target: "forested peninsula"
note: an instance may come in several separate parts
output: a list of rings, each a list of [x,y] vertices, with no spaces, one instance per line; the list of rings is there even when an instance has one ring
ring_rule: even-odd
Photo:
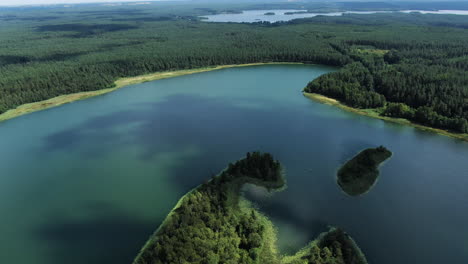
[[[337,177],[337,182],[344,192],[352,196],[357,196],[368,192],[375,183],[379,175],[378,167],[383,162],[392,156],[392,152],[382,146],[375,148],[369,148],[362,151],[346,163],[338,170]]]
[[[148,241],[136,258],[133,264],[194,263],[216,263],[301,264],[367,264],[365,257],[350,237],[342,230],[334,228],[327,232],[320,235],[317,239],[293,256],[281,256],[276,247],[276,233],[274,227],[267,217],[263,215],[251,206],[239,193],[242,186],[248,182],[272,190],[278,190],[285,187],[285,181],[283,177],[281,165],[268,153],[253,152],[248,154],[245,158],[231,164],[223,171],[209,181],[197,187],[182,197],[174,208],[154,234]]]
[[[161,8],[149,5],[144,7],[121,8],[115,7],[77,8],[65,15],[62,9],[26,9],[19,13],[2,11],[0,33],[0,114],[25,104],[42,101],[63,95],[115,88],[117,79],[159,72],[194,69],[224,65],[272,62],[315,63],[340,67],[338,71],[321,76],[306,86],[305,92],[324,95],[356,109],[370,109],[381,117],[403,118],[422,125],[446,130],[467,141],[468,131],[468,42],[468,18],[464,16],[396,13],[365,15],[350,14],[338,17],[321,16],[287,22],[229,23],[205,23],[197,16],[227,11],[222,8],[201,8],[193,6]]]

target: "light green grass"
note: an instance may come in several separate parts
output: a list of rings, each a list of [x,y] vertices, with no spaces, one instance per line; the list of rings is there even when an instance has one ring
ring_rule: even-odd
[[[349,112],[383,120],[391,122],[414,127],[423,130],[458,139],[468,142],[468,134],[464,133],[456,133],[449,131],[445,130],[422,125],[415,123],[403,118],[396,118],[379,115],[383,112],[383,108],[371,109],[359,109],[350,107],[341,103],[338,100],[314,93],[309,93],[303,92],[304,96],[315,101],[326,104],[335,106],[340,108]]]
[[[22,115],[58,106],[80,100],[109,93],[126,86],[162,79],[171,78],[186,75],[223,69],[228,68],[275,64],[301,64],[299,63],[275,62],[268,63],[260,63],[240,64],[216,66],[193,69],[163,72],[159,72],[131,77],[118,78],[115,82],[115,86],[112,88],[103,89],[94,91],[82,92],[58,96],[47,100],[21,105],[14,109],[9,110],[2,114],[0,114],[0,122],[14,118]]]

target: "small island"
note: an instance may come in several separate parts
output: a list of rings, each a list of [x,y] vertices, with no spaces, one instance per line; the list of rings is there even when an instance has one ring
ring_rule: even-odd
[[[247,153],[246,157],[229,166],[218,175],[194,189],[181,198],[175,207],[142,249],[132,264],[165,263],[243,263],[308,264],[327,263],[340,264],[367,264],[366,258],[349,235],[337,228],[332,228],[318,237],[307,246],[294,255],[290,256],[283,256],[279,254],[276,244],[276,230],[271,221],[240,195],[241,188],[244,184],[249,183],[264,187],[270,190],[279,190],[285,188],[285,182],[280,163],[267,153]]]
[[[288,11],[290,12],[285,12],[284,15],[290,15],[303,14],[307,14],[311,12],[308,11]]]
[[[375,183],[379,174],[378,168],[380,164],[392,156],[392,152],[382,146],[375,148],[369,148],[364,150],[343,165],[339,170],[337,174],[337,183],[347,195],[356,196],[361,195],[369,191]]]
[[[269,16],[275,15],[275,13],[273,12],[267,12],[263,14]]]
[[[241,14],[244,12],[239,10],[235,10],[229,9],[231,10],[226,10],[220,13],[223,14]]]

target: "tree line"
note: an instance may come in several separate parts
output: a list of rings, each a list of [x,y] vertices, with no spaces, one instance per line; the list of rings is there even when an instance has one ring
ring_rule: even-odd
[[[341,17],[318,17],[281,23],[260,23],[246,24],[224,23],[206,23],[189,16],[190,12],[185,10],[178,15],[173,13],[170,20],[158,19],[144,19],[154,12],[155,18],[169,15],[152,9],[144,11],[79,13],[86,18],[86,22],[76,23],[77,17],[68,17],[68,13],[53,12],[55,17],[49,20],[5,21],[0,31],[0,114],[23,104],[47,99],[60,95],[84,91],[90,91],[113,87],[116,78],[162,71],[195,68],[227,64],[236,64],[258,62],[295,62],[314,63],[342,67],[337,71],[320,77],[309,84],[305,91],[320,93],[337,99],[353,107],[362,108],[379,108],[383,115],[406,118],[419,123],[464,133],[468,132],[468,75],[468,55],[467,32],[460,28],[468,19],[462,16],[403,14],[348,15]],[[43,10],[42,16],[47,17],[51,11]]]
[[[274,160],[269,153],[248,153],[247,157],[235,163],[231,163],[228,168],[208,182],[198,187],[182,198],[180,203],[167,218],[136,259],[134,264],[192,263],[271,263],[276,258],[268,245],[265,223],[263,217],[254,209],[246,207],[240,207],[238,203],[239,190],[239,184],[243,185],[251,179],[255,181],[274,182],[281,181],[280,163]]]
[[[198,263],[205,264],[215,264],[219,263],[234,264],[337,264],[367,264],[365,258],[349,236],[342,230],[333,228],[314,241],[304,250],[293,256],[283,259],[277,252],[275,243],[276,239],[274,228],[266,217],[250,206],[243,206],[239,205],[240,187],[248,182],[267,187],[281,188],[284,184],[280,163],[268,153],[253,152],[247,153],[246,157],[234,163],[230,163],[226,169],[209,181],[199,186],[183,197],[175,208],[145,245],[135,260],[134,264]]]
[[[347,105],[357,108],[377,108],[382,115],[403,118],[425,125],[449,130],[461,133],[468,133],[468,76],[466,72],[468,65],[468,45],[453,35],[466,32],[454,29],[431,26],[422,28],[419,24],[428,23],[426,16],[414,15],[414,22],[412,26],[426,32],[428,37],[423,37],[415,31],[413,36],[406,36],[391,40],[387,40],[388,36],[381,33],[373,37],[363,38],[354,37],[350,39],[343,38],[340,42],[334,44],[337,51],[346,56],[352,57],[353,62],[346,65],[340,71],[324,75],[309,83],[304,91],[322,94],[339,100]],[[461,21],[468,18],[456,18],[446,26],[457,27]],[[395,22],[395,32],[403,33],[399,29],[401,22]],[[411,17],[401,15],[390,15],[400,17],[408,21]],[[370,16],[367,22],[371,24],[374,16]],[[442,15],[442,21],[448,19]],[[452,32],[447,35],[443,32]]]

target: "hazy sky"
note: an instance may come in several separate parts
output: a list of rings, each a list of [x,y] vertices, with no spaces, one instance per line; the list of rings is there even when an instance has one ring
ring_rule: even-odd
[[[0,6],[22,5],[39,4],[53,4],[72,3],[85,3],[106,2],[146,2],[149,0],[0,0]]]

